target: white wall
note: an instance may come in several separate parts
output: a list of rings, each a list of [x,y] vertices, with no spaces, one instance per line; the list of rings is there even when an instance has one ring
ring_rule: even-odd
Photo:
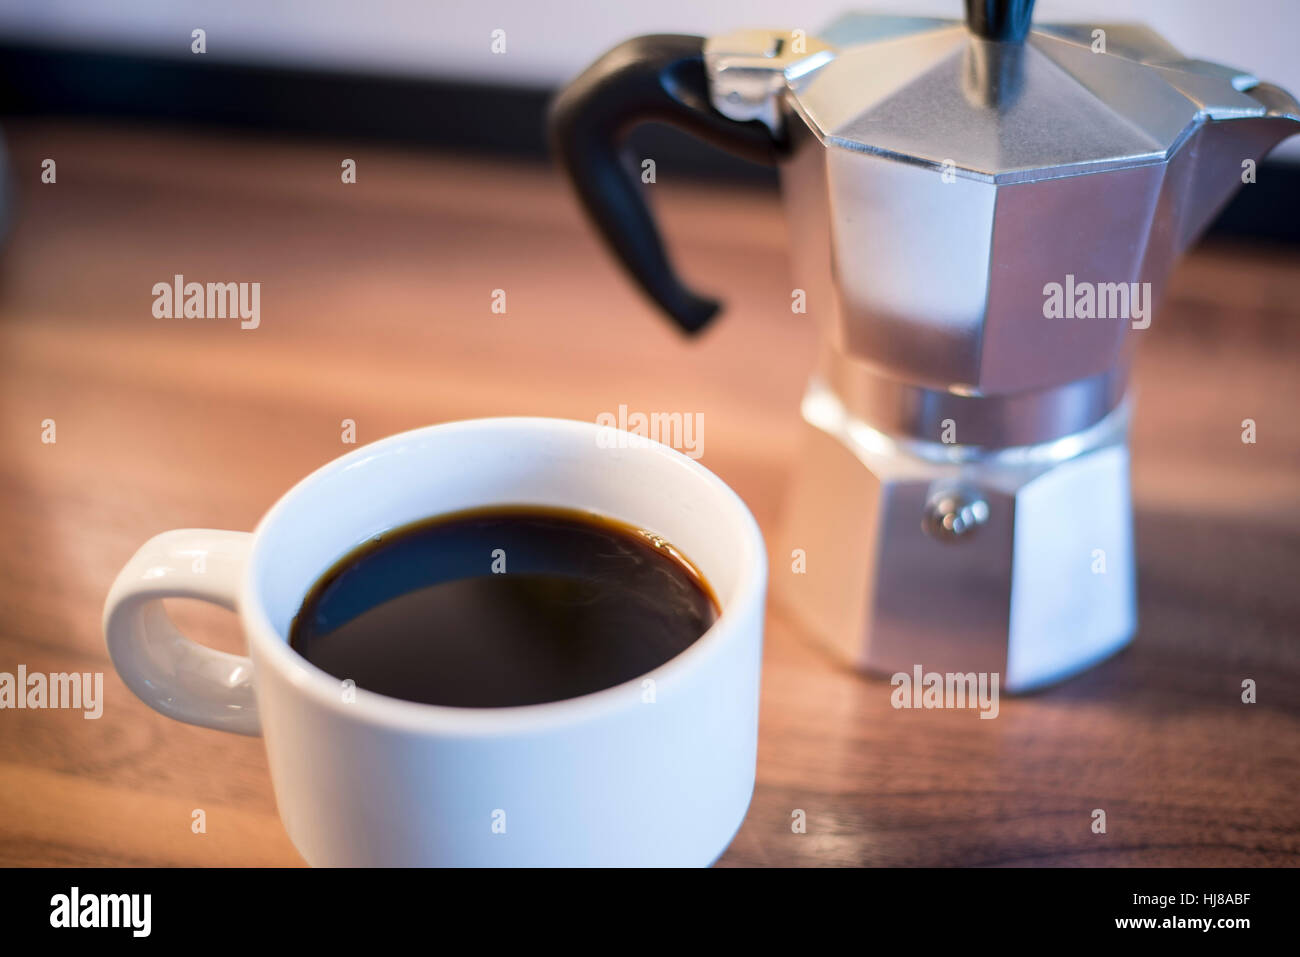
[[[716,33],[746,27],[805,28],[811,33],[845,9],[961,17],[962,0],[663,0],[205,0],[0,0],[0,34],[48,42],[189,56],[190,33],[196,26],[207,30],[208,56],[220,59],[554,85],[571,76],[602,51],[627,36],[650,32]],[[1089,22],[1142,20],[1157,29],[1186,54],[1232,64],[1300,94],[1300,0],[1038,0],[1035,19]],[[508,53],[494,56],[489,49],[491,31],[505,29]],[[1300,158],[1300,141],[1287,147],[1288,155]]]

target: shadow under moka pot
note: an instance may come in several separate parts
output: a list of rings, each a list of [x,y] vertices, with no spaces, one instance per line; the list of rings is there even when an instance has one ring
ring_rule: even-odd
[[[1128,471],[1129,355],[1173,264],[1275,144],[1300,129],[1300,105],[1287,93],[1237,69],[1188,58],[1140,25],[1030,25],[1032,2],[967,2],[966,22],[849,13],[815,37],[797,31],[748,31],[720,37],[651,36],[630,40],[602,57],[559,96],[550,118],[553,144],[587,211],[638,284],[687,332],[703,327],[719,306],[683,286],[671,268],[644,200],[617,153],[623,132],[644,120],[674,124],[751,159],[778,162],[792,243],[795,281],[822,333],[821,359],[802,403],[806,437],[776,554],[782,567],[802,553],[806,572],[774,574],[774,591],[802,622],[860,668],[887,674],[914,669],[1000,673],[1006,690],[1021,691],[1065,678],[1124,646],[1136,631],[1135,567]]]

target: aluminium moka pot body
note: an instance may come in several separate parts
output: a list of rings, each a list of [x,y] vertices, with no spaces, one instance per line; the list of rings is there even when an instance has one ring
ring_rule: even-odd
[[[1242,170],[1300,128],[1300,106],[1289,94],[1240,70],[1184,56],[1145,26],[1030,24],[1032,2],[968,1],[965,22],[849,13],[813,37],[796,30],[745,31],[715,38],[652,36],[630,40],[605,55],[561,93],[550,116],[554,147],[584,207],[634,281],[688,333],[701,329],[720,307],[678,280],[641,194],[618,156],[625,131],[643,121],[670,122],[740,155],[778,164],[796,279],[821,338],[820,358],[800,408],[805,437],[774,555],[773,592],[809,630],[862,670],[885,674],[926,670],[999,673],[1006,691],[1030,690],[1074,674],[1124,646],[1137,631],[1135,561],[1129,478],[1130,352],[1159,323],[1160,293],[1174,263],[1243,182]]]

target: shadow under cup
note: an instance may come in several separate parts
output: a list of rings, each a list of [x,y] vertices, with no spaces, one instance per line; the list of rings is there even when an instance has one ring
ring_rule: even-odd
[[[313,864],[423,865],[708,864],[722,852],[742,821],[753,788],[766,562],[762,536],[742,500],[706,468],[667,447],[590,423],[522,418],[467,421],[397,435],[357,450],[304,479],[267,514],[255,533],[240,602],[254,667],[257,706],[281,814],[295,846]],[[719,620],[685,651],[639,679],[576,698],[522,707],[465,709],[415,703],[352,688],[310,664],[287,644],[291,623],[311,587],[338,559],[379,532],[438,515],[491,505],[553,506],[594,512],[658,533],[679,548],[709,581],[722,606]]]

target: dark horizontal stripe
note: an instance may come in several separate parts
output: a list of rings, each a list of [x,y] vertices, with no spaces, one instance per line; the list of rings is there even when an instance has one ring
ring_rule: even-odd
[[[545,112],[553,91],[533,87],[227,63],[201,55],[172,58],[0,42],[0,115],[114,118],[189,126],[272,132],[284,136],[366,140],[406,147],[444,149],[546,161]],[[1300,165],[1267,161],[1259,167],[1257,184],[1242,189],[1215,222],[1212,233],[1294,243],[1300,242]],[[652,124],[633,132],[630,146],[639,155],[655,155],[661,169],[670,168],[692,177],[771,186],[777,182],[775,172],[717,151],[671,128]]]

